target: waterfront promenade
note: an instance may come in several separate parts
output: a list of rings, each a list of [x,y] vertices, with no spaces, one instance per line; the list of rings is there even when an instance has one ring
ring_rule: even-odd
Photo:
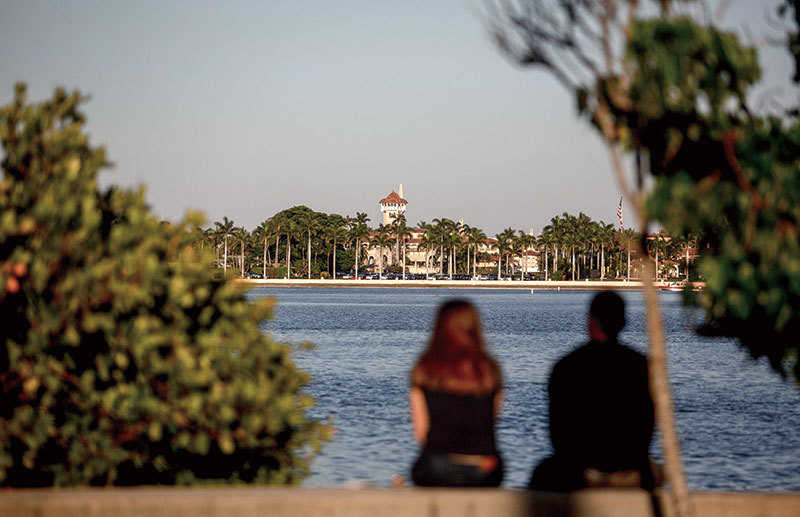
[[[239,282],[255,285],[297,287],[333,287],[412,288],[439,288],[456,289],[460,288],[473,289],[485,288],[490,289],[565,290],[639,290],[644,288],[640,280],[624,281],[591,281],[587,280],[563,281],[458,280],[383,280],[327,279],[238,279]]]

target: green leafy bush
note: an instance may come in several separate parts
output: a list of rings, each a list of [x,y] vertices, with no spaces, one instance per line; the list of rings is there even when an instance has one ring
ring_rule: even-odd
[[[80,94],[57,90],[51,100],[34,105],[26,103],[24,85],[18,85],[13,103],[0,110],[0,136],[4,152],[0,190],[0,479],[2,486],[185,484],[212,482],[296,483],[307,473],[309,458],[328,434],[328,428],[306,416],[312,400],[300,392],[308,376],[293,365],[288,348],[274,342],[260,332],[259,323],[269,316],[271,302],[249,303],[242,288],[229,280],[215,281],[211,279],[211,258],[193,248],[188,230],[199,222],[196,215],[177,225],[159,224],[143,201],[143,193],[114,189],[98,190],[97,172],[107,164],[103,149],[91,147],[83,128]]]

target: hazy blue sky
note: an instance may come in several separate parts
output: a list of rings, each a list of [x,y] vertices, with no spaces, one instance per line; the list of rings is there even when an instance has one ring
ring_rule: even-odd
[[[85,108],[93,143],[105,145],[115,167],[101,176],[103,184],[146,185],[148,202],[162,218],[179,219],[187,209],[202,209],[210,222],[227,216],[250,230],[279,210],[303,203],[315,210],[350,215],[365,211],[376,225],[380,218],[378,201],[403,182],[409,222],[445,217],[480,227],[492,235],[507,227],[540,230],[556,213],[584,211],[592,217],[615,223],[619,192],[600,141],[586,124],[576,118],[571,98],[545,73],[511,66],[492,45],[481,20],[481,2],[464,0],[223,2],[189,1],[0,1],[0,104],[10,101],[15,81],[28,82],[31,99],[43,99],[59,84],[92,96]],[[756,39],[765,34],[764,11],[776,1],[738,0],[725,20],[738,28],[745,19]],[[790,73],[789,61],[773,50],[764,60],[768,84],[784,84]]]

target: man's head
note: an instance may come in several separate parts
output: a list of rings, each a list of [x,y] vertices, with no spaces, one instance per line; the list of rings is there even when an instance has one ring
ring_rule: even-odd
[[[621,297],[612,291],[605,291],[596,295],[591,302],[589,313],[589,330],[591,339],[598,341],[613,341],[625,325],[624,302]]]

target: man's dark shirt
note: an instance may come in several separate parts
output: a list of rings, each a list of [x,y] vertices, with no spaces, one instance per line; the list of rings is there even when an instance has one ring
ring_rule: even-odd
[[[573,464],[609,472],[641,468],[648,460],[648,451],[654,427],[654,413],[652,400],[649,393],[646,358],[642,354],[615,342],[598,343],[593,341],[580,347],[560,360],[553,369],[549,383],[549,395],[550,435],[556,456]]]

